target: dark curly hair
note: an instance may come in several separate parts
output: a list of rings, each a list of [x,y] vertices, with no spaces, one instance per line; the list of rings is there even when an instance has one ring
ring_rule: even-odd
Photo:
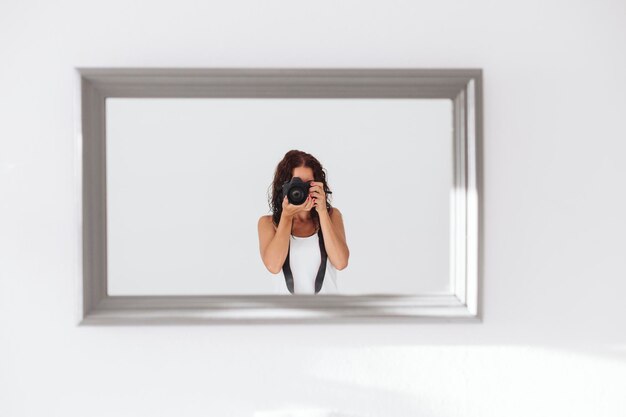
[[[329,200],[331,196],[332,192],[328,187],[325,170],[317,159],[310,154],[299,150],[291,150],[286,153],[281,161],[277,165],[271,187],[271,195],[268,200],[272,214],[273,223],[277,228],[282,214],[282,204],[283,200],[282,187],[284,183],[291,180],[294,169],[300,167],[310,167],[313,171],[314,182],[323,182],[323,189],[326,195],[326,205],[330,215],[333,208]],[[314,208],[310,212],[314,222],[319,226],[319,215]]]

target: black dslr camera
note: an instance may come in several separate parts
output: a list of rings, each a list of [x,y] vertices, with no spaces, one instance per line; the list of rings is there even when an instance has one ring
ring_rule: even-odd
[[[294,177],[289,181],[285,182],[282,187],[282,193],[283,199],[286,194],[288,200],[290,204],[295,205],[299,205],[303,204],[306,200],[311,186],[311,181],[304,182],[298,177]]]

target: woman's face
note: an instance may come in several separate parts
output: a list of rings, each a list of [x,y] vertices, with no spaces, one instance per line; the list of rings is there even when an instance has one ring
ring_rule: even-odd
[[[293,170],[293,174],[292,177],[299,177],[303,182],[314,181],[314,177],[313,170],[309,167],[298,167]],[[309,211],[314,208],[312,206],[308,211]]]

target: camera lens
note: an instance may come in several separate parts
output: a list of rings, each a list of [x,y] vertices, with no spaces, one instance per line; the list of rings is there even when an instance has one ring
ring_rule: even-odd
[[[290,191],[290,195],[292,202],[293,200],[293,204],[297,205],[301,204],[304,200],[304,193],[302,189],[300,188],[291,188],[293,189]]]

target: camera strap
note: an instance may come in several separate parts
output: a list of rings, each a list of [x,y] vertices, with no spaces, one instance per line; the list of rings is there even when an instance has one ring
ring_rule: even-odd
[[[322,287],[326,269],[327,258],[327,254],[325,248],[321,226],[318,232],[320,252],[321,252],[321,260],[319,269],[316,277],[315,284],[315,292],[316,294],[320,291]],[[287,287],[290,293],[294,294],[294,286],[293,277],[289,262],[289,250],[282,269],[285,277]],[[291,237],[290,236],[289,246],[291,241]]]

